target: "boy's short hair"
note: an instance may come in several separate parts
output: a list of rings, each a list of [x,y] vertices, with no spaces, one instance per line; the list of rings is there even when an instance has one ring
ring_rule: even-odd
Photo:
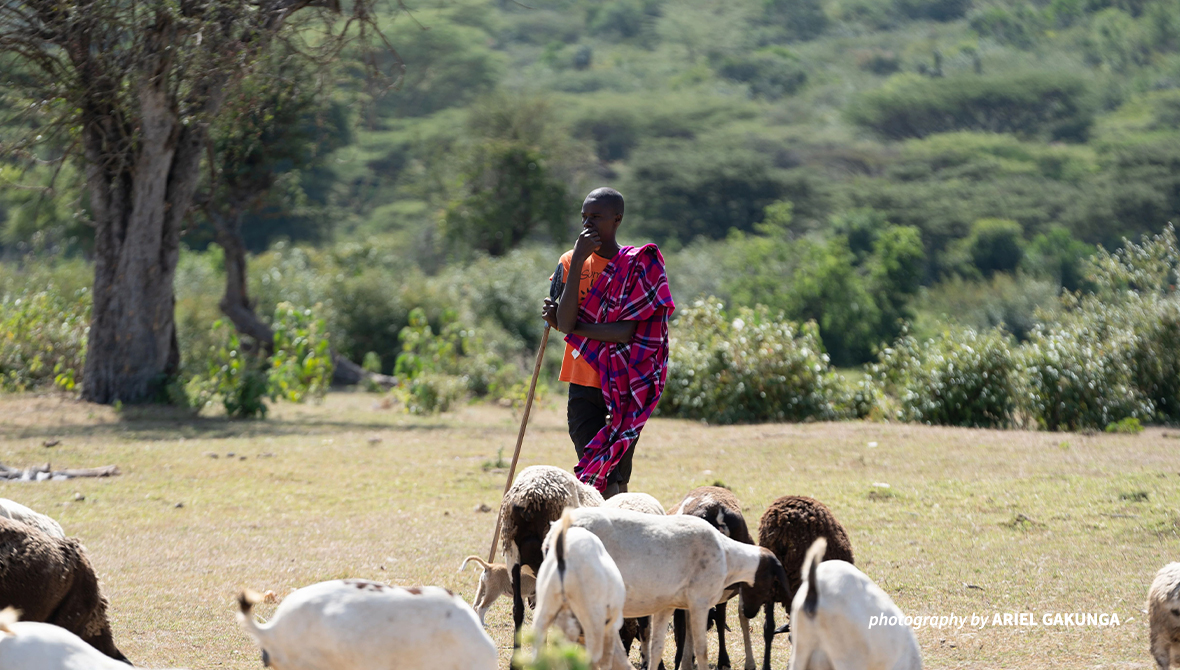
[[[607,187],[603,187],[592,190],[587,196],[585,200],[588,201],[601,202],[611,207],[621,217],[624,213],[624,200],[622,195],[617,190]]]

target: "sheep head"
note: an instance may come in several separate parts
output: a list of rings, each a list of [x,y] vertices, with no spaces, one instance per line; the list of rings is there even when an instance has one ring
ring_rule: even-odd
[[[768,549],[761,547],[761,556],[753,584],[743,583],[740,587],[743,614],[748,618],[754,618],[766,603],[783,602],[789,607],[792,595],[786,573],[775,554]]]

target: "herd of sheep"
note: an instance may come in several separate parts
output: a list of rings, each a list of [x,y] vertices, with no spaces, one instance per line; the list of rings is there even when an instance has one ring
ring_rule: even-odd
[[[607,500],[560,467],[534,466],[521,471],[500,506],[504,563],[490,563],[469,556],[482,570],[473,606],[440,587],[398,587],[361,579],[334,580],[300,588],[284,598],[268,623],[257,623],[251,608],[265,597],[247,590],[239,596],[238,623],[259,645],[263,665],[276,670],[358,670],[374,668],[435,668],[441,670],[494,670],[498,665],[498,649],[483,627],[486,612],[501,594],[512,598],[517,647],[527,601],[534,606],[534,645],[542,647],[552,626],[584,644],[594,669],[631,670],[630,647],[638,639],[642,667],[655,658],[661,666],[669,626],[675,634],[675,667],[708,670],[706,634],[713,627],[719,638],[718,669],[731,667],[725,640],[726,604],[736,596],[747,670],[755,670],[748,620],[764,613],[762,670],[769,670],[773,636],[788,631],[791,637],[789,668],[803,670],[905,670],[922,668],[917,638],[890,597],[854,565],[850,538],[827,506],[809,497],[785,496],[772,502],[760,520],[756,543],[732,491],[717,487],[697,487],[666,512],[656,499],[643,493],[623,493]],[[115,645],[95,572],[77,538],[67,538],[56,521],[12,501],[0,499],[0,670],[120,670],[130,663]],[[1151,651],[1161,670],[1180,664],[1180,562],[1160,569],[1148,595]],[[775,604],[789,611],[789,623],[775,627]],[[870,616],[898,624],[868,626]]]

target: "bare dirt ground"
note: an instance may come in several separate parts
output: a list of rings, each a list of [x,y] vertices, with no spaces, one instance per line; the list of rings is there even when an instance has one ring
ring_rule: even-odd
[[[82,537],[110,600],[116,642],[137,665],[221,669],[261,668],[257,650],[234,622],[232,598],[243,586],[280,593],[329,578],[358,577],[405,585],[437,583],[472,598],[477,574],[455,572],[464,555],[488,553],[495,515],[474,511],[481,504],[497,508],[506,472],[493,466],[499,449],[510,456],[518,421],[510,409],[476,404],[438,417],[419,418],[379,406],[377,395],[333,394],[322,405],[276,405],[266,421],[194,419],[162,409],[116,411],[52,397],[0,398],[0,464],[19,467],[48,462],[55,468],[118,464],[124,474],[114,478],[31,483],[0,482],[0,494],[57,517],[69,534]],[[656,419],[648,425],[638,446],[632,490],[649,492],[670,506],[695,486],[724,482],[743,500],[752,530],[768,502],[783,494],[809,495],[828,503],[849,531],[858,563],[909,615],[987,616],[988,627],[922,628],[917,633],[928,668],[1151,668],[1143,601],[1156,569],[1180,556],[1180,432],[1157,428],[1135,436],[1009,432],[863,423],[713,427],[691,422]],[[534,412],[520,466],[542,463],[573,467],[561,400],[553,397]],[[511,645],[511,603],[501,599],[489,614],[489,632],[501,647],[505,668]],[[1043,625],[1045,614],[1102,613],[1118,615],[1118,626]],[[743,660],[735,613],[731,606],[729,649],[737,668]],[[1031,613],[1033,625],[991,625],[996,613]],[[786,667],[789,642],[782,636],[775,641],[774,668]],[[761,618],[755,620],[755,655],[761,659]]]

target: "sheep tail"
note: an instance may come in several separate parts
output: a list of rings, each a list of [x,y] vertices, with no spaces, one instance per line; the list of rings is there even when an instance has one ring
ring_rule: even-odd
[[[810,618],[814,618],[818,605],[818,582],[816,577],[817,565],[821,562],[827,546],[826,538],[820,537],[812,545],[806,555],[803,570],[808,585],[808,589],[803,606],[803,610]]]
[[[465,558],[458,571],[462,572],[470,562],[474,562],[482,568],[485,572],[492,566],[477,555],[471,555]]]
[[[237,600],[240,609],[236,615],[237,620],[243,629],[257,640],[261,640],[263,631],[258,625],[252,613],[252,609],[254,605],[264,600],[264,596],[250,589],[246,589],[239,593]]]
[[[560,527],[559,532],[555,540],[554,549],[557,560],[558,572],[562,583],[564,586],[564,573],[566,569],[565,552],[565,537],[572,523],[572,517],[570,508],[566,508],[563,513],[560,523]]]
[[[21,611],[10,606],[0,610],[0,633],[5,633],[11,635],[16,635],[11,626],[19,620]]]

